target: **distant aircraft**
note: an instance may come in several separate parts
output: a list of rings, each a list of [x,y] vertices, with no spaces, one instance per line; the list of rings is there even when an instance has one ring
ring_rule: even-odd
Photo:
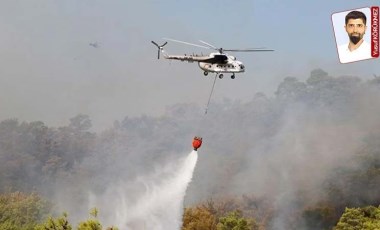
[[[200,45],[172,39],[164,38],[166,40],[172,41],[193,46],[209,49],[213,49],[219,52],[210,53],[209,55],[170,55],[165,52],[163,48],[167,43],[166,41],[163,45],[159,45],[155,42],[151,41],[158,49],[158,60],[160,57],[160,53],[162,53],[166,59],[170,59],[190,62],[198,62],[199,67],[204,71],[204,75],[207,76],[209,72],[216,73],[221,80],[223,77],[223,73],[232,73],[231,78],[235,80],[235,73],[241,73],[245,71],[245,67],[242,62],[237,60],[236,57],[227,54],[223,51],[240,52],[250,52],[271,51],[275,51],[268,49],[260,48],[238,49],[228,49],[218,48],[206,42],[200,40],[200,42],[207,46]]]
[[[96,42],[94,43],[89,43],[89,45],[95,48],[98,48],[99,46],[100,45]]]

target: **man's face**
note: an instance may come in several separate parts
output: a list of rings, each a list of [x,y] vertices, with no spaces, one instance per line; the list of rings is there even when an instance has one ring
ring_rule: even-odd
[[[365,33],[366,27],[362,19],[358,18],[360,19],[349,19],[345,27],[346,31],[347,32],[351,42],[355,44],[357,44],[363,37]]]

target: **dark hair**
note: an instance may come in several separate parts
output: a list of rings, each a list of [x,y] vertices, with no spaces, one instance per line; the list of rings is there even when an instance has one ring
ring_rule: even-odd
[[[363,13],[359,11],[352,11],[348,13],[345,18],[345,22],[346,26],[348,22],[350,19],[359,19],[359,18],[363,20],[365,26],[366,24],[366,15]]]

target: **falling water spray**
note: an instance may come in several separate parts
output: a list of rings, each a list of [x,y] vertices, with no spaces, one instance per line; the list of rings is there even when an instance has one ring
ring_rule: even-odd
[[[161,169],[157,170],[151,175],[147,177],[141,178],[138,180],[145,185],[144,191],[133,203],[129,202],[127,204],[121,200],[118,207],[116,209],[117,226],[121,229],[130,229],[143,230],[147,229],[164,230],[179,230],[182,225],[183,203],[187,187],[191,181],[197,160],[198,156],[197,151],[192,151],[189,155],[179,161],[174,162]]]

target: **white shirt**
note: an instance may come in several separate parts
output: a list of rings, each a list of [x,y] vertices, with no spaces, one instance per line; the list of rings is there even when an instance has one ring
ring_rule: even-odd
[[[371,53],[371,48],[370,44],[363,40],[363,43],[356,49],[352,51],[350,51],[348,47],[348,43],[340,46],[339,45],[338,50],[340,61],[341,63],[345,63],[362,60],[372,58]]]

